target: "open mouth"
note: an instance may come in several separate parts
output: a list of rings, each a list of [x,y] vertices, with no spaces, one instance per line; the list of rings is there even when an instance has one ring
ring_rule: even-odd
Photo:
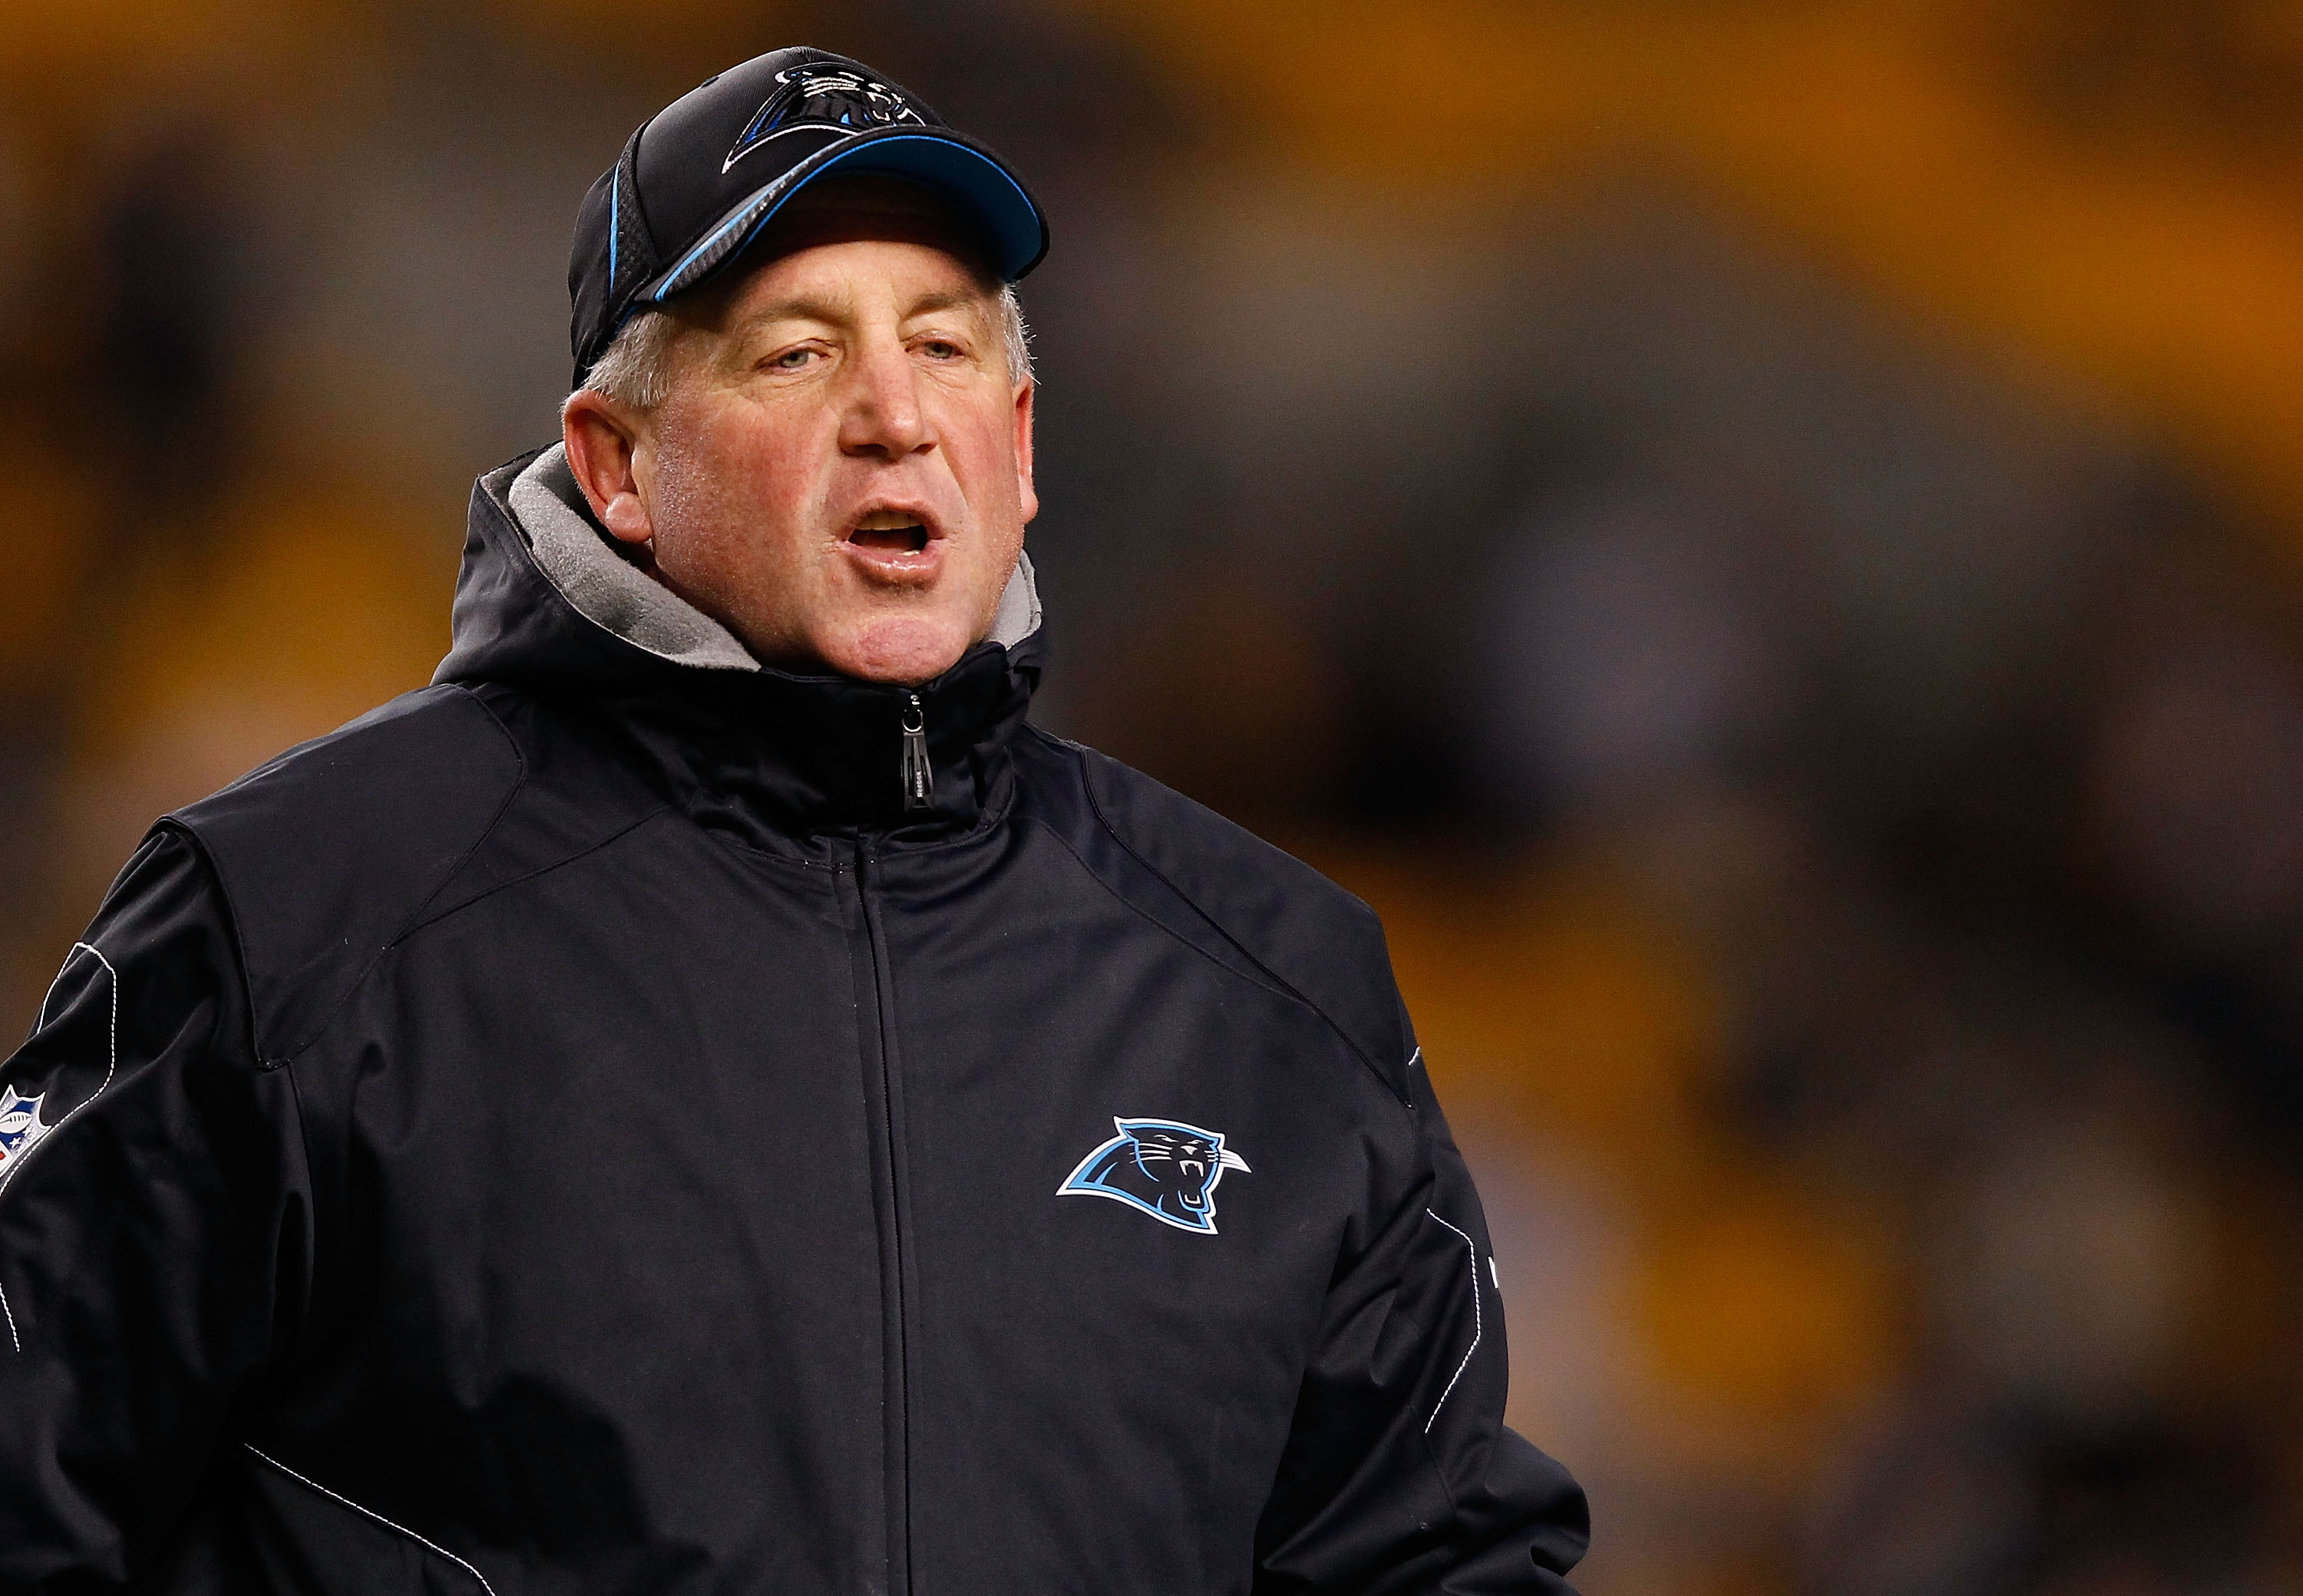
[[[864,549],[890,553],[924,553],[932,536],[928,527],[915,515],[897,511],[876,511],[865,515],[846,540]]]

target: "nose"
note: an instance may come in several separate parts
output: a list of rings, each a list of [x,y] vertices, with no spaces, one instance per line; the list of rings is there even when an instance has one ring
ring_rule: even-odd
[[[859,350],[851,366],[842,409],[839,442],[843,453],[893,460],[935,447],[933,426],[923,404],[918,374],[907,350],[893,342]]]

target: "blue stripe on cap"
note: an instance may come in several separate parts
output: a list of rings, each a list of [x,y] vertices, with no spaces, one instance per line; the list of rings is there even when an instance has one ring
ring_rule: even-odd
[[[782,177],[755,191],[711,233],[696,244],[671,269],[651,298],[659,303],[685,285],[681,280],[688,266],[738,229],[764,222],[789,195],[776,196],[776,190],[788,180]],[[733,244],[720,252],[722,257],[735,248]]]

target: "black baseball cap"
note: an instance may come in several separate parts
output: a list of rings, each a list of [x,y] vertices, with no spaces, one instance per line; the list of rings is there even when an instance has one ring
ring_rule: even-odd
[[[800,46],[774,51],[721,72],[656,114],[632,134],[615,165],[594,182],[578,209],[570,256],[571,342],[578,386],[629,316],[696,287],[725,267],[796,193],[827,173],[906,178],[937,192],[979,235],[987,262],[1004,283],[1017,281],[1033,269],[1047,252],[1048,232],[1040,208],[1018,177],[990,148],[953,130],[926,105],[861,62]]]

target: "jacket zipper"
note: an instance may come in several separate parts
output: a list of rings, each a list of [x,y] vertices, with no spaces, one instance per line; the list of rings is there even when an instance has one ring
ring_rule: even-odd
[[[904,808],[908,811],[928,808],[932,804],[933,779],[929,756],[923,701],[918,692],[907,693],[900,723],[903,738],[900,769]]]
[[[892,1039],[895,1022],[890,962],[880,916],[873,902],[870,855],[865,839],[858,837],[854,844],[855,891],[869,956],[875,1009],[873,1057],[865,1060],[868,1087],[876,1089],[866,1134],[881,1149],[878,1203],[882,1208],[881,1270],[882,1287],[884,1431],[888,1590],[891,1596],[907,1596],[912,1585],[909,1554],[907,1310],[903,1216],[906,1199],[901,1153],[904,1142],[899,1076]]]
[[[876,1096],[866,1133],[880,1153],[875,1205],[881,1209],[882,1328],[887,1578],[889,1596],[908,1596],[912,1586],[909,1552],[907,1301],[904,1240],[903,1124],[899,1075],[892,1041],[895,1021],[890,961],[881,920],[873,902],[871,857],[866,838],[858,835],[854,843],[854,890],[869,958],[874,1008],[873,1058],[866,1058],[867,1097]],[[931,808],[934,790],[922,697],[909,690],[901,705],[899,774],[905,811]]]

